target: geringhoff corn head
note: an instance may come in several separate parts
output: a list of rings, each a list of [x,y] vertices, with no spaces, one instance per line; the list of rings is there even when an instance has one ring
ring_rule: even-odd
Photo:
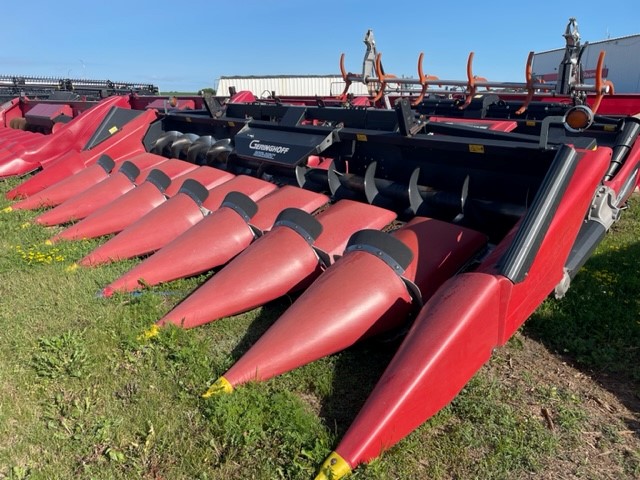
[[[132,257],[145,256],[132,270],[103,288],[104,297],[218,269],[210,279],[157,322],[155,329],[168,324],[191,328],[255,308],[284,295],[299,291],[298,299],[248,351],[207,390],[205,397],[231,393],[247,381],[262,381],[344,349],[361,340],[390,331],[406,332],[403,342],[346,434],[321,468],[317,479],[338,478],[384,452],[450,402],[499,346],[503,345],[549,294],[564,295],[572,279],[616,220],[638,183],[640,166],[640,95],[613,95],[613,85],[602,79],[602,56],[594,85],[582,83],[578,27],[571,21],[565,34],[567,45],[557,84],[536,82],[529,57],[524,83],[496,83],[473,76],[471,53],[465,81],[442,80],[423,73],[420,55],[417,79],[398,79],[383,72],[380,54],[369,48],[364,62],[369,74],[343,73],[347,86],[341,99],[274,99],[259,101],[244,91],[223,102],[213,99],[181,109],[176,98],[168,108],[144,109],[130,96],[105,99],[78,118],[101,114],[85,126],[85,139],[41,156],[27,156],[30,139],[11,140],[11,131],[4,128],[0,171],[20,174],[43,167],[9,194],[18,200],[11,208],[52,207],[35,219],[42,225],[71,224],[50,240],[56,242],[115,234],[78,263],[87,267]],[[371,85],[372,97],[351,97],[347,87],[357,80]]]

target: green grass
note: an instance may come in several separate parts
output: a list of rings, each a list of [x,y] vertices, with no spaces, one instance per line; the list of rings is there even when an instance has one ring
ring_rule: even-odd
[[[594,371],[628,376],[637,385],[640,381],[640,279],[639,271],[640,241],[638,225],[640,221],[640,208],[635,197],[634,207],[624,213],[626,222],[615,224],[612,228],[612,233],[598,248],[589,262],[574,279],[572,294],[559,301],[546,301],[527,324],[526,331],[560,353],[567,354],[578,364]]]
[[[205,400],[200,396],[249,346],[289,304],[288,299],[193,330],[163,329],[158,337],[147,341],[141,334],[201,282],[204,277],[174,282],[139,295],[117,295],[108,301],[97,296],[99,289],[134,265],[134,260],[92,269],[68,268],[100,242],[88,241],[48,246],[43,242],[60,229],[43,228],[29,223],[37,212],[0,212],[0,478],[25,479],[80,478],[103,479],[308,479],[340,439],[390,359],[396,344],[369,343],[311,364],[262,384],[250,384],[227,396]],[[453,403],[382,457],[354,471],[353,479],[490,478],[545,477],[557,458],[567,458],[584,447],[582,431],[597,431],[604,449],[611,450],[615,468],[630,478],[639,473],[640,453],[620,447],[627,425],[596,420],[584,410],[589,400],[582,390],[525,368],[531,340],[519,334],[478,373]],[[640,209],[637,198],[626,219],[607,239],[562,302],[547,300],[528,325],[525,332],[587,370],[624,375],[635,389],[640,384],[638,350],[640,286],[638,276]],[[0,183],[0,209],[10,204],[3,196],[17,181]],[[539,411],[542,406],[552,412],[556,428],[549,429]]]

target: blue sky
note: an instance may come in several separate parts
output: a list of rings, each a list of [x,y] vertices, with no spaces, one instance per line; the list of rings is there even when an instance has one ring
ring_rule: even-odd
[[[456,2],[351,0],[297,1],[289,0],[183,1],[155,0],[93,2],[76,0],[56,1],[35,0],[28,2],[8,2],[3,7],[3,20],[1,29],[0,74],[12,74],[103,79],[157,84],[163,90],[193,91],[212,86],[221,75],[304,74],[337,74],[340,53],[345,52],[347,69],[360,71],[364,48],[362,40],[367,29],[373,29],[386,71],[397,75],[416,76],[417,57],[422,50],[425,54],[424,72],[448,79],[464,79],[468,52],[475,51],[474,73],[497,81],[522,81],[526,57],[530,50],[540,51],[564,46],[562,35],[569,16],[577,17],[583,42],[640,33],[640,0],[560,2],[516,2],[512,1]]]

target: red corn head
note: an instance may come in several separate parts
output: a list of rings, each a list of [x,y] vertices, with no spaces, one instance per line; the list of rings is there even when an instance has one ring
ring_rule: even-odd
[[[113,233],[119,232],[174,196],[185,180],[190,179],[198,181],[208,189],[213,188],[233,178],[233,174],[217,169],[209,167],[199,167],[172,180],[159,170],[153,170],[141,185],[95,211],[79,222],[71,226],[51,239],[52,241],[88,238],[93,238]]]
[[[112,107],[130,108],[129,98],[125,96],[112,96],[101,101],[96,105],[74,118],[68,123],[60,125],[51,135],[44,135],[35,137],[31,140],[25,140],[10,144],[4,144],[0,156],[0,178],[24,174],[41,167],[47,167],[66,155],[70,152],[79,152],[87,143],[100,124],[105,118]]]
[[[263,232],[272,228],[278,214],[286,208],[298,208],[310,213],[329,201],[326,196],[292,186],[284,186],[259,200],[252,210],[249,198],[234,198],[229,194],[220,208],[191,228],[105,288],[103,294],[110,297],[114,291],[130,291],[140,288],[144,285],[152,285],[197,274],[225,264],[251,244],[256,236],[256,231]]]
[[[350,236],[356,231],[366,228],[381,229],[396,217],[393,212],[375,206],[343,200],[314,217],[296,209],[288,209],[281,213],[273,229],[254,243],[173,310],[160,320],[158,324],[172,323],[187,328],[198,326],[223,317],[243,312],[264,304],[288,293],[304,288],[319,275],[333,260],[335,256],[342,253]]]
[[[344,256],[324,272],[212,388],[212,394],[221,385],[230,388],[251,380],[265,380],[351,346],[362,338],[401,326],[412,309],[418,307],[443,283],[469,261],[486,243],[486,237],[476,231],[434,219],[417,217],[402,228],[390,234],[369,230],[360,231],[352,236]]]
[[[43,225],[54,225],[84,218],[93,212],[123,195],[142,183],[153,169],[147,169],[141,172],[134,163],[127,161],[122,164],[116,173],[93,187],[71,198],[54,208],[36,217],[35,221]],[[165,160],[154,167],[160,170],[170,178],[174,178],[198,167],[180,160]]]
[[[33,194],[13,205],[14,209],[30,210],[42,207],[54,207],[100,183],[118,170],[122,162],[116,163],[109,155],[102,155],[98,161],[70,176],[66,176],[59,181]],[[141,170],[145,169],[166,161],[166,158],[148,153],[142,153],[127,159]],[[43,171],[29,179],[34,181]],[[29,180],[14,189],[27,184]]]
[[[198,182],[187,180],[179,193],[162,205],[149,213],[82,259],[79,263],[85,266],[95,265],[120,259],[124,259],[142,255],[158,250],[203,219],[206,211],[214,211],[218,209],[228,192],[237,191],[247,194],[253,200],[257,200],[278,187],[271,183],[251,177],[241,175],[208,191]]]
[[[115,167],[115,163],[108,155],[103,155],[97,163],[44,189],[14,204],[11,208],[29,210],[44,207],[51,207],[56,206],[75,195],[106,179],[111,174]]]
[[[6,193],[6,198],[11,199],[16,199],[29,197],[68,178],[73,176],[78,173],[87,168],[84,157],[91,153],[84,151],[80,152],[74,151],[69,151],[63,155],[57,160],[49,165],[49,167],[38,172],[28,178],[22,183]],[[79,191],[71,192],[76,195]],[[92,186],[88,184],[87,188]]]
[[[339,479],[361,463],[369,461],[396,443],[450,402],[479,367],[489,359],[496,344],[500,311],[505,306],[500,303],[501,291],[510,288],[507,278],[502,285],[495,275],[473,272],[462,274],[446,282],[422,309],[402,344],[337,448],[325,461],[316,480]],[[466,361],[471,356],[475,361]]]
[[[145,151],[142,140],[148,129],[150,123],[156,119],[157,115],[152,111],[146,111],[122,125],[118,128],[114,126],[108,130],[110,136],[96,144],[90,142],[83,147],[78,147],[79,151],[71,150],[57,157],[40,161],[43,170],[27,180],[7,194],[7,198],[25,197],[30,196],[58,182],[94,165],[106,154],[117,163],[131,158]],[[101,131],[99,127],[92,133],[99,136]],[[108,123],[111,115],[107,115],[103,121]],[[70,194],[74,195],[80,192],[70,190]]]

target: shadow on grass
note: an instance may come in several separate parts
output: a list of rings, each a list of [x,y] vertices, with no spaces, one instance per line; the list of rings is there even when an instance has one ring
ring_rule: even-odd
[[[525,326],[525,333],[559,354],[570,364],[592,377],[613,394],[638,417],[627,419],[627,424],[640,438],[640,272],[640,241],[623,248],[615,249],[593,256],[575,278],[566,297],[560,300],[547,300],[534,314]]]
[[[367,398],[400,344],[401,339],[391,337],[387,338],[380,337],[362,342],[342,352],[336,354],[333,375],[333,382],[330,395],[323,400],[319,412],[325,423],[334,433],[341,435],[345,432]],[[231,357],[235,362],[250,349],[253,345],[277,320],[295,300],[298,296],[287,296],[271,302],[264,306],[248,326],[237,344],[231,353]]]
[[[293,302],[295,298],[286,296],[273,301],[261,307],[260,311],[248,326],[241,338],[231,352],[231,358],[235,361],[239,360],[241,356],[245,354],[256,342],[276,321]]]
[[[334,377],[331,394],[324,399],[320,411],[320,415],[338,438],[342,437],[355,418],[394,355],[401,342],[401,338],[395,338],[391,340],[377,337],[357,344],[339,354],[336,361],[334,371]]]

